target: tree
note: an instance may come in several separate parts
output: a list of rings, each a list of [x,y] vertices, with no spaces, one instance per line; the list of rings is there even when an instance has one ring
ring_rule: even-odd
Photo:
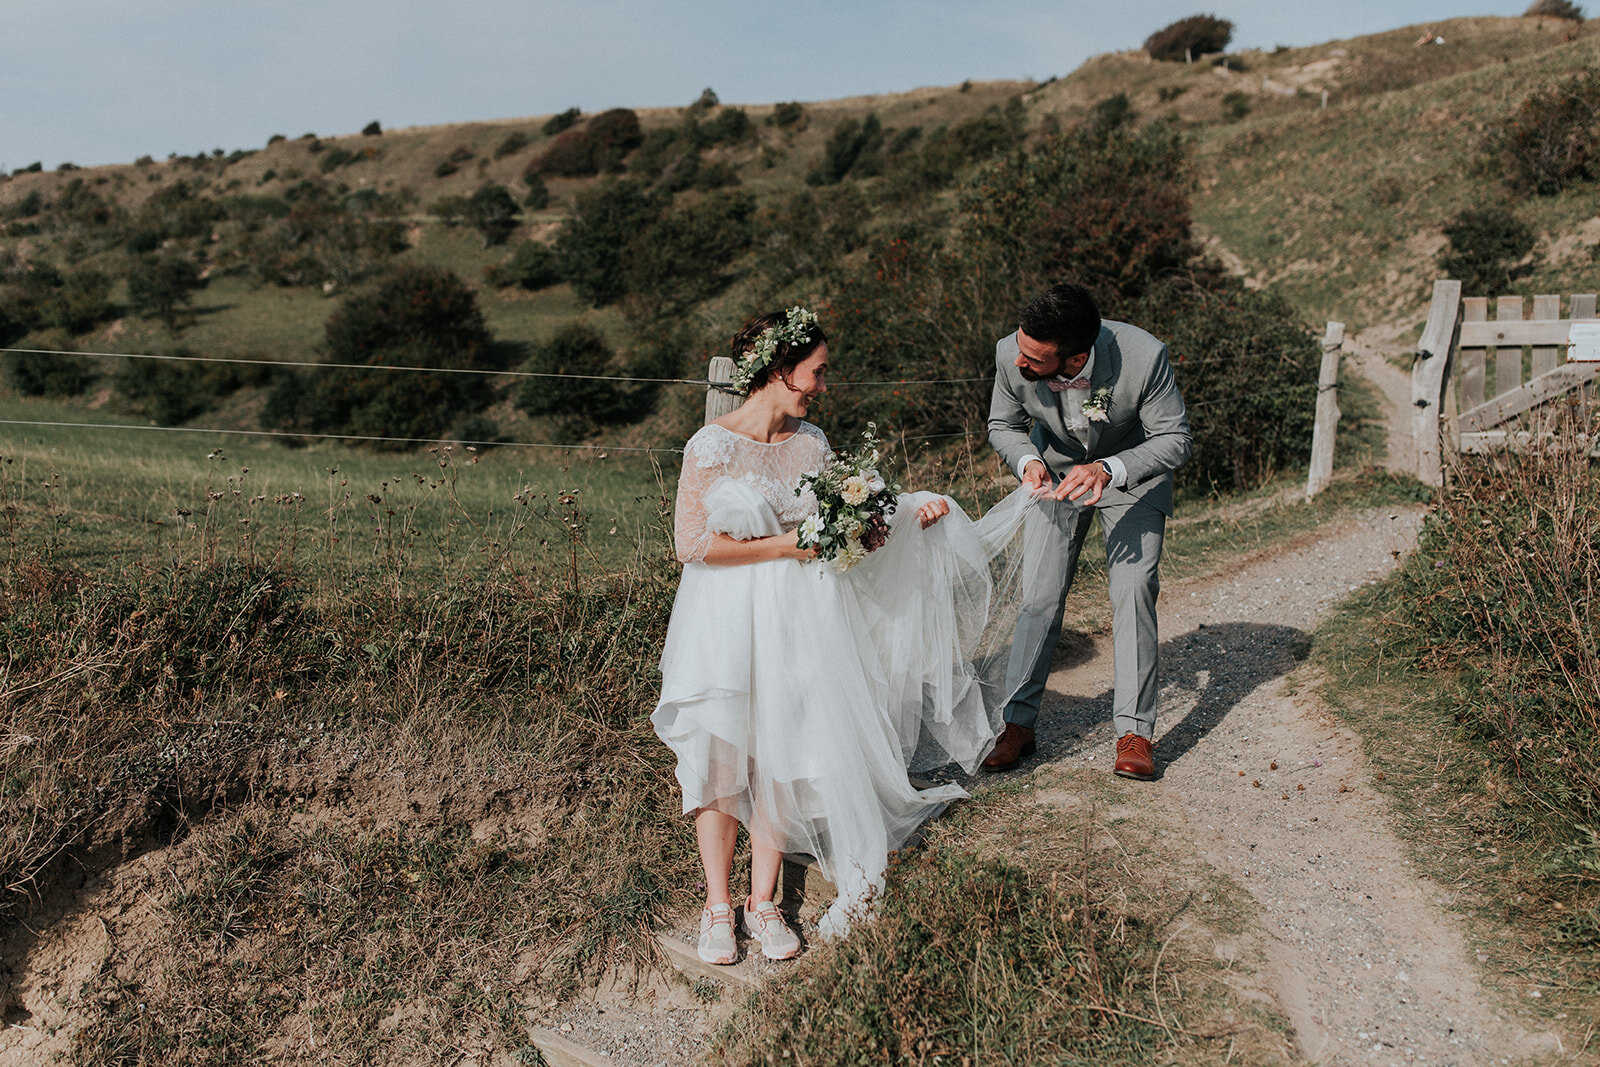
[[[505,186],[493,184],[478,189],[467,201],[464,212],[464,219],[483,236],[485,248],[503,244],[516,228],[518,220],[518,205]]]
[[[1163,120],[1136,131],[1122,125],[1108,130],[1080,129],[1044,145],[1031,157],[998,161],[971,184],[963,200],[965,240],[980,245],[993,262],[1018,279],[1024,292],[1040,290],[1056,280],[1074,279],[1090,286],[1105,305],[1139,298],[1157,279],[1180,271],[1199,252],[1191,231],[1189,154],[1177,125]]]
[[[875,113],[870,113],[864,120],[844,119],[835,128],[825,145],[823,157],[806,177],[807,184],[818,185],[836,184],[854,171],[860,176],[869,176],[882,170],[879,152],[884,137],[881,123]]]
[[[580,109],[573,107],[554,115],[543,124],[542,131],[546,136],[555,136],[574,126],[581,115]]]
[[[538,241],[527,240],[521,243],[503,263],[487,268],[486,278],[493,285],[505,287],[514,285],[533,292],[561,282],[560,260],[554,249]]]
[[[753,238],[754,197],[743,192],[717,192],[663,214],[647,231],[636,234],[628,244],[626,264],[628,289],[650,303],[659,314],[679,314],[725,289],[731,280],[725,269],[749,246]]]
[[[407,266],[399,269],[372,288],[350,296],[326,322],[323,354],[329,363],[494,370],[503,369],[503,354],[495,347],[473,293],[453,272],[426,266]],[[344,433],[380,437],[440,438],[461,416],[478,412],[493,398],[485,379],[478,375],[336,368],[283,378],[271,393],[262,417],[271,425],[291,431]]]
[[[1486,135],[1483,147],[1486,156],[1505,163],[1508,184],[1514,191],[1552,196],[1576,184],[1594,180],[1600,173],[1600,69],[1590,67],[1547,88],[1530,94],[1510,117]]]
[[[363,136],[377,136],[381,135],[382,131],[379,121],[373,120],[364,127],[361,132]]]
[[[200,269],[194,261],[179,255],[143,256],[136,261],[128,277],[128,292],[130,304],[136,312],[147,318],[158,317],[173,331],[179,329],[182,318],[180,311],[192,303],[194,291],[203,286]]]
[[[650,194],[640,182],[627,179],[609,179],[577,195],[574,214],[564,225],[556,243],[565,275],[577,293],[597,307],[613,304],[628,292],[629,246],[639,235],[653,226],[665,209],[663,198]]]
[[[1524,17],[1552,17],[1583,22],[1586,16],[1582,7],[1570,0],[1536,0],[1524,11]]]
[[[597,426],[634,421],[649,413],[654,405],[656,390],[654,383],[618,383],[584,376],[628,375],[656,376],[638,373],[652,368],[642,365],[618,366],[616,355],[606,339],[585,323],[571,323],[561,328],[549,341],[539,345],[522,369],[540,374],[571,377],[535,377],[527,379],[519,391],[515,405],[531,416],[558,416],[562,421],[561,431],[582,437]]]
[[[1205,54],[1223,52],[1231,40],[1234,25],[1231,21],[1210,15],[1195,15],[1170,24],[1152,34],[1144,43],[1144,48],[1152,58],[1158,61],[1187,61]]]

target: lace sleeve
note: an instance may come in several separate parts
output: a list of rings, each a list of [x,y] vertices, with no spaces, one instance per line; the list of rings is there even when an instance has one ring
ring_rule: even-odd
[[[676,556],[683,563],[699,562],[703,560],[713,538],[708,528],[704,496],[712,484],[724,474],[729,457],[722,441],[702,429],[691,438],[686,446],[677,489],[674,527]]]

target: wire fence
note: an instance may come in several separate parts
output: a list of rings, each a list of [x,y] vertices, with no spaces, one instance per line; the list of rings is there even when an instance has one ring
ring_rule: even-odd
[[[130,353],[0,347],[0,353],[31,355],[65,355],[100,358],[323,369],[347,369],[614,382],[618,383],[687,385],[705,389],[728,389],[727,384],[700,378],[660,378],[617,375],[593,375],[527,371],[218,357],[189,354]],[[228,435],[295,440],[323,440],[375,444],[438,445],[443,439],[413,437],[63,421],[0,419],[0,425],[25,427],[87,429]],[[500,448],[603,453],[682,454],[683,448],[491,440],[449,440],[470,448]],[[830,388],[864,386],[919,386],[980,384],[992,381],[988,376],[967,378],[847,380],[829,383]],[[1213,397],[1185,404],[1189,411],[1256,397],[1285,395],[1308,387],[1298,382],[1226,397]],[[902,441],[927,441],[986,436],[986,429],[898,437]],[[1227,357],[1211,357],[1186,361],[1188,365],[1225,361]],[[1282,356],[1285,352],[1266,354]]]

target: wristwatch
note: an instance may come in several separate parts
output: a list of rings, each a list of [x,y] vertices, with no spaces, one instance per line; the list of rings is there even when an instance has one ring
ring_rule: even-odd
[[[1096,461],[1105,471],[1107,473],[1108,477],[1114,480],[1115,474],[1109,463],[1102,459]]]

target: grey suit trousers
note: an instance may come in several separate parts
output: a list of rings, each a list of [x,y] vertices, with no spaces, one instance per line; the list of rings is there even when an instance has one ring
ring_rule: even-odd
[[[1041,527],[1047,549],[1023,559],[1024,600],[1006,676],[1014,688],[1004,712],[1005,722],[1033,728],[1062,627],[1064,604],[1075,577],[1080,551],[1090,525],[1091,513],[1097,511],[1104,536],[1113,619],[1115,694],[1113,721],[1117,738],[1131,732],[1153,740],[1158,682],[1158,644],[1156,604],[1159,593],[1159,565],[1167,516],[1143,502],[1086,508],[1067,500],[1051,505],[1042,501],[1028,521]]]

